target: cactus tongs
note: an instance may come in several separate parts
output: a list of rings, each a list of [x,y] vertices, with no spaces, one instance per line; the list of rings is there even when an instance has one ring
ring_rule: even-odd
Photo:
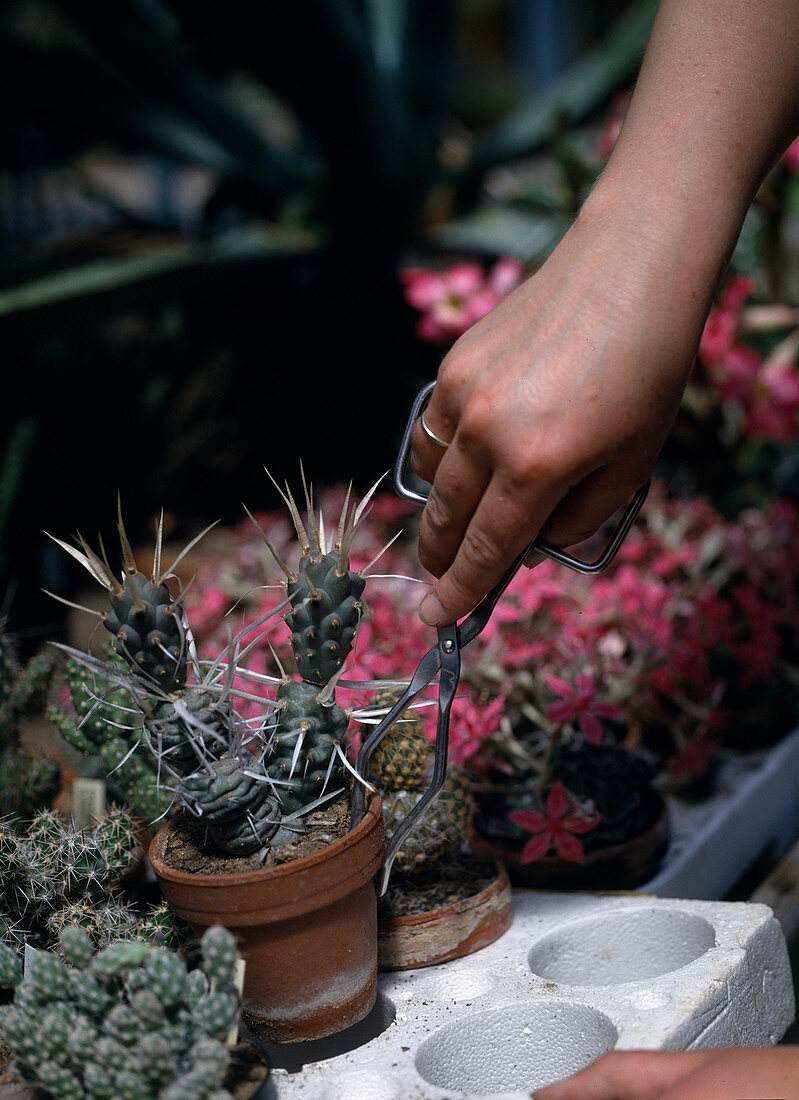
[[[591,575],[602,572],[612,561],[645,500],[649,486],[648,481],[633,496],[601,555],[593,562],[583,561],[540,539],[534,540],[516,559],[499,582],[459,624],[452,624],[438,629],[436,642],[422,658],[405,690],[374,730],[364,741],[357,757],[356,768],[361,777],[367,777],[372,754],[384,735],[424,689],[438,676],[438,708],[433,775],[427,790],[397,828],[387,844],[385,857],[377,882],[378,897],[385,894],[393,862],[406,836],[418,823],[433,800],[438,796],[445,779],[448,751],[450,711],[460,678],[461,652],[486,626],[497,602],[533,551],[581,573]],[[414,422],[422,414],[436,384],[432,382],[422,388],[415,399],[404,433],[394,470],[394,487],[399,496],[416,504],[425,505],[427,494],[412,488],[405,482]],[[355,825],[361,818],[364,806],[364,786],[355,784],[352,820]]]

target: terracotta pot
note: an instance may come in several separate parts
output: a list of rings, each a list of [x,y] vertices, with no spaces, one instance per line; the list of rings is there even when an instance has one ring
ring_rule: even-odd
[[[512,917],[511,888],[507,873],[501,864],[496,864],[497,876],[477,894],[427,912],[378,919],[378,967],[384,971],[396,971],[438,964],[470,954],[495,941],[510,925]]]
[[[622,890],[633,889],[648,881],[656,872],[668,845],[670,832],[667,808],[664,802],[661,811],[651,828],[621,843],[588,851],[582,864],[563,860],[551,854],[528,864],[521,864],[520,851],[501,848],[475,832],[470,835],[469,846],[474,855],[499,860],[507,868],[512,884],[518,887],[553,890]]]
[[[364,818],[353,830],[321,851],[274,867],[232,874],[202,874],[175,870],[167,862],[172,824],[158,831],[150,847],[150,861],[167,903],[200,934],[211,924],[220,923],[235,933],[245,962],[244,1007],[248,1023],[257,1036],[276,1042],[316,1039],[341,1031],[368,1015],[376,999],[377,944],[376,893],[374,879],[385,853],[380,796],[371,795]]]

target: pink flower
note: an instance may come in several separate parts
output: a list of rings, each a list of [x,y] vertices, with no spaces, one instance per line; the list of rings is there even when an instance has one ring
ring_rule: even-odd
[[[545,674],[544,679],[548,687],[563,698],[547,706],[545,717],[550,721],[562,724],[576,721],[587,740],[594,744],[601,743],[603,731],[599,718],[618,719],[623,715],[622,709],[613,704],[596,699],[596,688],[593,677],[590,673],[584,672],[577,675],[575,686],[552,674]]]
[[[405,300],[422,313],[416,331],[422,340],[433,343],[445,343],[453,341],[477,321],[493,309],[521,280],[523,269],[519,262],[510,257],[498,260],[487,276],[481,266],[475,263],[457,263],[442,271],[419,269],[404,269],[399,276],[405,284]]]
[[[526,843],[521,854],[521,863],[529,863],[543,857],[552,847],[561,859],[582,864],[584,860],[583,844],[577,839],[577,835],[589,832],[599,821],[601,815],[580,816],[570,812],[570,802],[568,794],[562,782],[557,781],[550,790],[545,803],[545,812],[521,810],[512,812],[508,817],[511,822],[534,835]]]
[[[499,726],[505,703],[505,699],[501,697],[481,706],[474,698],[460,696],[454,701],[450,729],[449,761],[460,767],[481,748],[484,742],[494,734]]]
[[[783,162],[789,169],[793,173],[799,174],[799,136],[788,147],[782,157]]]
[[[797,429],[797,413],[799,409],[799,372],[794,364],[778,358],[763,361],[756,350],[741,344],[734,344],[726,352],[714,371],[717,388],[724,398],[741,404],[743,409],[743,431],[753,437],[789,441],[795,437]]]
[[[200,599],[191,610],[191,625],[194,632],[199,636],[206,635],[216,628],[224,617],[230,606],[230,600],[227,594],[222,590],[211,586],[201,591]]]
[[[735,341],[744,304],[754,289],[754,280],[744,276],[735,276],[726,285],[720,296],[719,304],[710,314],[706,322],[700,343],[699,353],[704,362],[708,364],[716,363],[722,360]]]

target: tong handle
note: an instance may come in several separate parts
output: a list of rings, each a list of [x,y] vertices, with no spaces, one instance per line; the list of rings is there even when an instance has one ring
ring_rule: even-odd
[[[649,491],[650,481],[646,481],[634,494],[602,553],[595,561],[589,562],[572,555],[544,540],[537,540],[532,543],[525,556],[537,553],[584,575],[594,575],[603,571],[614,559],[627,533],[638,515]],[[406,478],[411,446],[411,435],[414,423],[428,402],[436,384],[435,380],[425,385],[416,396],[403,435],[393,473],[394,489],[399,496],[413,503],[423,505],[427,502],[427,494],[414,489],[407,484]]]
[[[387,844],[383,863],[377,877],[377,897],[385,896],[393,863],[407,835],[414,829],[426,812],[428,807],[438,796],[445,781],[448,757],[449,733],[449,716],[460,676],[460,646],[456,624],[441,628],[438,632],[438,646],[441,657],[441,666],[439,682],[439,703],[435,747],[434,769],[429,785],[419,800],[395,829]]]

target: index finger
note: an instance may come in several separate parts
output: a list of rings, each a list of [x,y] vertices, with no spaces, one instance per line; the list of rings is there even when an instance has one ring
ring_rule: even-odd
[[[425,623],[436,627],[455,622],[469,612],[500,580],[517,557],[537,536],[544,523],[567,490],[567,485],[526,486],[523,494],[509,483],[501,474],[494,472],[472,514],[451,564],[422,601],[419,613]],[[425,512],[420,520],[420,538],[424,535]]]

